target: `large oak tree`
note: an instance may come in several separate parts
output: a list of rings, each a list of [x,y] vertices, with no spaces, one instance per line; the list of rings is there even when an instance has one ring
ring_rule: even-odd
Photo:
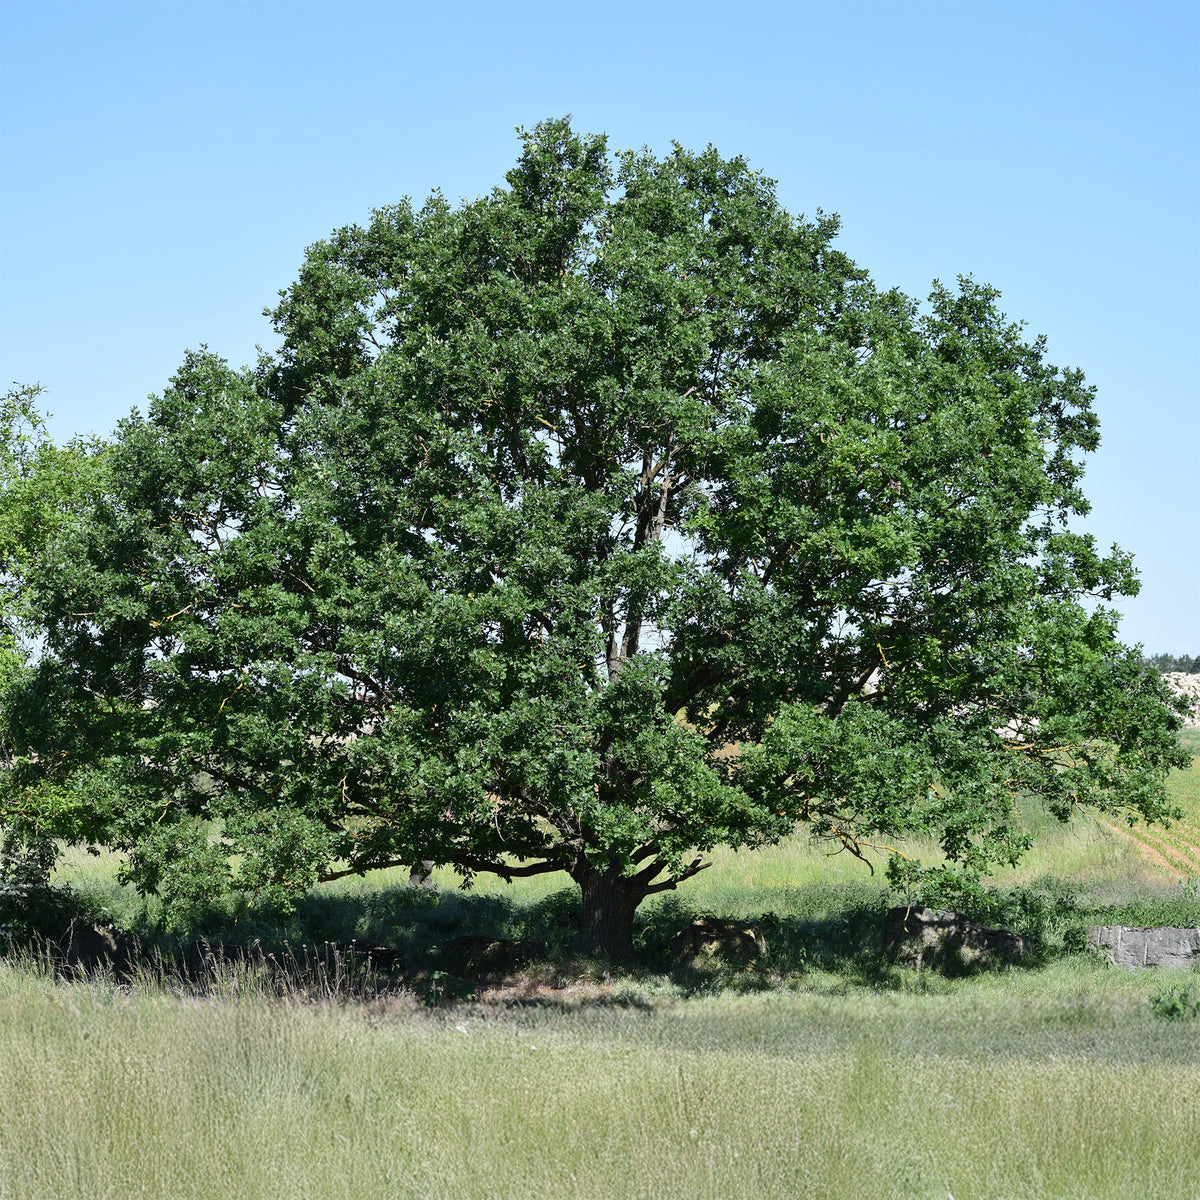
[[[190,354],[161,398],[120,426],[108,494],[45,553],[35,591],[47,641],[35,689],[58,719],[24,731],[43,772],[88,763],[111,841],[133,852],[129,873],[142,886],[183,900],[229,884],[284,895],[323,879],[424,859],[508,877],[562,870],[581,887],[584,950],[625,955],[640,901],[701,871],[708,849],[776,840],[804,821],[817,836],[857,854],[904,833],[934,834],[969,879],[1022,852],[1018,806],[1033,798],[1065,817],[1080,804],[1161,819],[1166,769],[1182,763],[1177,718],[1156,676],[1118,642],[1109,599],[1137,588],[1127,555],[1102,553],[1069,522],[1084,512],[1081,459],[1098,441],[1091,389],[997,310],[995,292],[966,278],[919,303],[876,287],[835,245],[836,218],[796,219],[779,206],[771,180],[714,151],[610,154],[604,141],[552,120],[527,133],[506,185],[473,202],[401,203],[314,246],[273,313],[282,348],[240,371],[207,352]]]

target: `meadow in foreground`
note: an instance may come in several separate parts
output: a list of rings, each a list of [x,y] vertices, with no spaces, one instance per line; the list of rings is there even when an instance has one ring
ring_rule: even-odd
[[[15,1197],[792,1197],[1193,1197],[1200,1141],[1200,1064],[1194,1027],[1158,1020],[1147,1003],[1150,981],[1076,959],[1028,976],[1000,975],[878,993],[832,989],[563,1010],[461,1008],[425,1014],[402,999],[370,1006],[310,1006],[243,998],[193,1004],[104,986],[55,983],[7,967],[0,976],[0,1181],[0,1195]]]
[[[877,919],[895,897],[845,856],[828,859],[801,840],[748,855],[728,855],[684,892],[649,909],[640,930],[642,965],[621,973],[579,963],[566,946],[572,896],[541,880],[522,889],[418,893],[387,879],[324,889],[287,920],[231,902],[212,929],[241,936],[387,939],[421,964],[422,986],[377,987],[371,1000],[347,1000],[354,988],[288,989],[251,965],[224,964],[209,980],[187,984],[160,970],[119,983],[110,972],[66,980],[29,955],[0,968],[0,1197],[680,1197],[1195,1197],[1200,1170],[1200,1023],[1163,998],[1200,996],[1200,976],[1117,970],[1077,946],[1082,922],[1105,919],[1200,925],[1196,888],[1114,831],[1087,819],[1065,829],[1046,826],[1038,852],[997,891],[995,914],[1037,926],[1046,950],[1036,963],[952,979],[890,967],[878,957]],[[700,912],[761,919],[772,950],[759,965],[671,968],[666,948],[680,925]],[[503,979],[461,979],[437,969],[438,939],[472,931],[541,940],[546,957]],[[117,889],[103,861],[67,862],[83,898],[152,934],[154,911]],[[1184,838],[1200,816],[1196,773],[1172,781],[1190,816],[1172,835]]]

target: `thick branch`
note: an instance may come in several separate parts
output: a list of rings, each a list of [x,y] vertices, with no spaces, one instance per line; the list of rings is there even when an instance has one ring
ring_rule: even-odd
[[[646,887],[646,894],[648,895],[663,891],[676,889],[678,885],[697,874],[701,871],[710,867],[712,863],[697,856],[679,875]]]
[[[382,697],[384,690],[381,684],[365,673],[353,668],[345,657],[339,656],[337,660],[337,667],[340,674],[359,683],[377,697]]]
[[[335,871],[321,873],[318,878],[318,882],[327,883],[343,878],[362,875],[368,870],[380,870],[401,867],[409,867],[413,865],[407,861],[396,859],[393,859],[373,864],[368,867],[346,868]]]
[[[475,872],[484,872],[494,874],[510,882],[513,878],[526,877],[566,870],[566,864],[550,860],[527,863],[517,866],[501,862],[467,856],[456,855],[451,861],[451,865],[457,865]]]
[[[636,551],[649,542],[660,542],[665,522],[665,514],[671,491],[670,465],[674,449],[674,433],[668,439],[666,450],[661,460],[652,466],[648,449],[644,456],[644,467],[639,489],[639,513],[633,548]],[[641,632],[645,602],[644,596],[635,599],[631,596],[626,619],[626,628],[620,658],[627,661],[637,653]],[[649,502],[653,482],[660,472],[665,474],[659,488],[657,501],[652,508]]]

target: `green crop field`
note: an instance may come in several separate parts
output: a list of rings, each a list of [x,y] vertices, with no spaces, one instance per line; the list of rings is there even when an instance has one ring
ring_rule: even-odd
[[[1121,831],[1139,843],[1147,857],[1173,878],[1200,878],[1200,770],[1179,773],[1174,779],[1173,796],[1186,812],[1184,818],[1168,827],[1149,827],[1142,825]]]
[[[1173,794],[1188,815],[1169,831],[1117,831],[1090,817],[1062,827],[1035,811],[1026,814],[1039,845],[1020,869],[995,882],[995,917],[1037,932],[1044,949],[1033,962],[953,978],[890,966],[879,956],[878,920],[895,896],[847,855],[828,857],[801,837],[752,853],[727,853],[678,895],[655,898],[639,928],[640,966],[617,972],[574,960],[568,943],[575,898],[552,878],[461,892],[446,875],[435,892],[412,891],[390,876],[322,887],[289,918],[232,899],[211,928],[223,937],[385,940],[422,967],[409,979],[362,990],[349,975],[283,982],[255,964],[231,964],[190,985],[159,968],[122,981],[108,972],[67,979],[30,954],[0,964],[0,1199],[68,1197],[724,1197],[1195,1198],[1200,1171],[1200,1026],[1200,974],[1118,970],[1080,946],[1079,931],[1087,921],[1200,925],[1195,871],[1162,864],[1200,830],[1200,769],[1172,779]],[[671,968],[669,939],[700,913],[759,919],[770,944],[765,960],[751,965]],[[542,942],[545,957],[500,980],[459,979],[438,967],[438,943],[474,931]],[[60,869],[86,903],[153,937],[155,909],[114,885],[112,860],[69,854]]]

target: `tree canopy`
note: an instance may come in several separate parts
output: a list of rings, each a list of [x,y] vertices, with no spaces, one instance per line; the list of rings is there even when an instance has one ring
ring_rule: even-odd
[[[47,557],[47,549],[82,513],[104,488],[104,452],[100,442],[79,437],[59,447],[50,439],[38,401],[43,389],[38,385],[14,385],[0,399],[0,714],[4,714],[8,700],[21,694],[20,681],[29,673],[31,653],[43,631],[31,592],[31,580]],[[0,777],[0,795],[12,778],[13,754],[20,749],[7,740],[10,723],[0,715],[0,761],[11,769]],[[0,826],[20,823],[21,804],[14,808],[0,802]]]
[[[998,311],[996,292],[967,278],[921,302],[879,288],[835,246],[836,217],[795,218],[780,206],[771,180],[714,150],[610,153],[604,140],[551,120],[526,133],[505,185],[472,202],[402,202],[313,246],[272,314],[282,347],[241,371],[205,350],[188,355],[165,393],[119,427],[105,493],[42,552],[32,597],[46,638],[19,732],[40,772],[88,769],[109,841],[132,852],[128,876],[182,905],[229,884],[282,897],[324,879],[424,859],[508,877],[563,870],[582,888],[584,950],[626,954],[638,903],[702,870],[708,849],[771,842],[805,822],[816,836],[856,854],[908,832],[938,837],[951,868],[972,879],[1023,851],[1017,807],[1035,797],[1063,818],[1082,803],[1153,819],[1167,815],[1164,774],[1181,763],[1177,715],[1156,675],[1118,641],[1111,599],[1137,590],[1130,558],[1070,528],[1085,511],[1081,458],[1099,442],[1091,388]],[[910,881],[929,869],[896,860]]]

